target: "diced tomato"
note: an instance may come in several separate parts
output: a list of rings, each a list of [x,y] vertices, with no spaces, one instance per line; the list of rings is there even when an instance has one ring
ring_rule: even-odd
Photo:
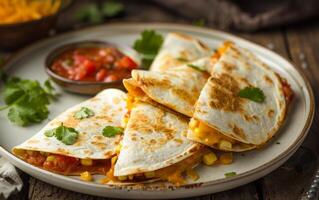
[[[82,81],[101,82],[105,81],[107,82],[119,80],[130,77],[131,70],[138,68],[137,64],[129,57],[125,55],[117,49],[113,47],[107,47],[103,48],[95,47],[87,47],[83,48],[76,48],[68,50],[57,57],[50,68],[59,75],[72,80]],[[72,60],[68,65],[63,64],[66,62]]]
[[[111,75],[107,76],[104,80],[106,82],[110,82],[118,80],[118,79],[116,75]]]
[[[96,75],[96,80],[98,81],[102,81],[106,78],[107,74],[107,70],[106,69],[102,69],[98,71]]]
[[[88,75],[89,75],[95,72],[96,70],[96,64],[92,61],[88,59],[83,62],[83,66],[85,67],[86,73]]]
[[[119,68],[134,69],[138,68],[137,67],[137,64],[129,57],[127,56],[125,56],[123,57],[115,63],[115,66]]]
[[[27,158],[27,162],[34,165],[39,166],[41,166],[46,159],[45,157],[39,154],[38,155],[30,156]]]

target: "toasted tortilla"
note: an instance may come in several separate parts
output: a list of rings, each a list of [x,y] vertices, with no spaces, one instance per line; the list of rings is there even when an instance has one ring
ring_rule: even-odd
[[[119,127],[121,124],[121,120],[126,112],[126,94],[120,90],[114,89],[108,89],[101,92],[93,98],[77,105],[65,111],[50,122],[36,134],[34,136],[23,143],[13,148],[12,153],[23,159],[23,156],[19,153],[23,150],[46,152],[52,154],[62,155],[79,159],[105,160],[113,157],[116,153],[116,148],[122,138],[121,134],[114,137],[105,137],[102,135],[102,131],[105,126],[114,126]],[[49,137],[45,136],[45,132],[61,125],[62,122],[64,126],[75,128],[79,133],[79,137],[75,144],[71,145],[67,145],[56,139],[56,137]],[[83,107],[88,108],[94,112],[94,116],[80,120],[75,118],[73,115]],[[67,175],[73,175],[81,173],[79,172],[67,172]]]
[[[202,42],[197,39],[185,34],[179,33],[169,33],[165,38],[162,47],[160,51],[153,62],[150,68],[150,71],[165,71],[168,69],[176,67],[183,64],[191,62],[203,57],[211,55],[211,49]]]
[[[198,98],[201,90],[205,84],[209,76],[209,72],[214,64],[211,61],[211,57],[204,57],[189,64],[191,65],[201,67],[202,70],[198,70],[191,67],[187,64],[170,69],[164,72],[160,72],[139,70],[132,70],[132,78],[124,81],[124,85],[130,94],[142,100],[150,99],[179,113],[181,113],[187,116],[192,117],[194,110],[194,105]]]
[[[243,147],[238,146],[232,151],[242,151],[254,148],[264,144],[275,134],[282,125],[285,119],[288,101],[286,101],[287,97],[284,93],[283,88],[288,86],[284,86],[282,78],[269,67],[248,50],[239,47],[232,43],[224,43],[227,47],[213,68],[211,76],[204,87],[196,104],[195,110],[193,118],[207,125],[224,136],[243,144]],[[252,87],[259,88],[265,94],[265,100],[260,103],[244,98],[239,97],[238,92],[247,87]],[[195,141],[207,144],[203,138],[198,138],[191,128],[188,132],[188,138]],[[211,147],[218,148],[216,146]]]
[[[167,110],[162,109],[147,103],[137,101],[131,111],[130,117],[125,130],[120,153],[114,169],[114,176],[125,176],[159,170],[171,166],[191,157],[203,149],[202,145],[189,140],[186,137],[186,133],[188,126],[188,120],[181,115],[174,114]],[[176,171],[183,167],[192,167],[185,165],[176,168]],[[164,173],[163,171],[158,173]]]

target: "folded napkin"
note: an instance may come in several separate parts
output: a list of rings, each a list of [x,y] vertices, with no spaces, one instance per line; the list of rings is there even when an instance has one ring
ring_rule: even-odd
[[[0,157],[0,199],[7,198],[13,193],[16,191],[21,191],[23,184],[23,183],[15,167],[2,157]]]
[[[152,0],[155,2],[167,8],[173,12],[189,19],[204,19],[209,25],[216,26],[223,29],[230,29],[230,28],[239,30],[250,31],[282,25],[289,24],[313,17],[319,15],[319,1],[317,0],[271,0],[198,0],[194,1],[186,0]]]

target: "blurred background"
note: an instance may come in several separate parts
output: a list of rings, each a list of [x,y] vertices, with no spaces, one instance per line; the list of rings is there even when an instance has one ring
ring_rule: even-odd
[[[315,0],[269,0],[265,1],[237,0],[200,0],[194,1],[182,0],[91,0],[0,0],[0,49],[5,50],[17,49],[46,36],[67,31],[100,24],[106,24],[110,22],[168,22],[192,24],[198,26],[205,26],[235,32],[254,32],[263,31],[271,29],[282,29],[284,26],[308,23],[318,20],[319,1]]]

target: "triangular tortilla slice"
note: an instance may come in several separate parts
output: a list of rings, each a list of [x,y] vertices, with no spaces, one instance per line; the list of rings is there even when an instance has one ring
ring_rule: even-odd
[[[181,115],[174,114],[167,110],[143,102],[137,101],[130,112],[130,114],[124,134],[121,150],[114,168],[114,174],[115,180],[120,180],[130,182],[143,181],[151,179],[157,179],[170,181],[177,185],[184,184],[183,172],[190,170],[201,162],[201,157],[205,150],[204,146],[198,143],[194,143],[186,138],[186,134],[188,126],[188,120]]]
[[[102,133],[104,127],[108,126],[121,127],[121,120],[124,116],[126,112],[126,94],[120,90],[114,89],[108,89],[101,92],[93,98],[77,105],[65,111],[50,122],[34,136],[23,143],[13,148],[13,152],[15,155],[29,163],[53,172],[68,175],[77,175],[85,171],[93,173],[105,174],[108,170],[110,166],[110,160],[116,153],[116,149],[122,138],[122,135],[116,135],[113,137],[104,137]],[[67,145],[53,137],[46,137],[45,132],[62,125],[66,127],[70,127],[79,132],[79,136],[76,142],[71,145]],[[94,112],[93,116],[82,119],[75,118],[74,114],[84,107]]]
[[[218,61],[213,67],[212,74],[202,91],[196,104],[194,116],[190,123],[190,128],[188,132],[188,138],[218,149],[233,151],[242,151],[251,149],[264,144],[275,134],[282,125],[286,114],[287,106],[291,100],[292,92],[287,82],[254,55],[246,49],[241,48],[230,42],[226,42],[221,49],[223,50]],[[239,92],[246,88],[254,88],[254,93],[258,90],[262,91],[265,97],[264,101],[260,102],[256,102],[249,99],[240,97]]]
[[[162,72],[135,70],[132,71],[132,79],[124,80],[124,84],[130,95],[143,100],[147,98],[152,100],[177,112],[192,117],[194,110],[194,105],[198,98],[201,90],[205,84],[209,75],[209,70],[210,72],[213,65],[211,57],[205,57],[188,64],[184,65]]]
[[[209,47],[199,40],[191,36],[181,33],[170,33],[166,36],[160,51],[157,55],[150,68],[151,71],[165,71],[168,69],[174,68],[180,65],[191,62],[203,57],[210,55],[212,51]]]

